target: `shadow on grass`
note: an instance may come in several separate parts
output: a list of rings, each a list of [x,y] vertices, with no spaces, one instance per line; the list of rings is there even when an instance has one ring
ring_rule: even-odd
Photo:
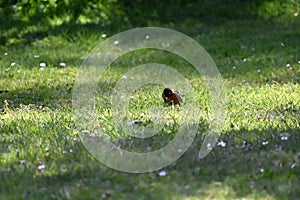
[[[101,21],[98,23],[92,23],[80,24],[70,16],[71,20],[61,25],[51,25],[48,19],[52,16],[47,16],[42,13],[38,12],[28,20],[24,21],[20,16],[14,14],[14,10],[8,5],[1,14],[0,18],[2,23],[0,23],[0,29],[2,33],[0,45],[6,45],[9,39],[19,37],[25,46],[36,40],[42,39],[48,36],[63,35],[71,35],[78,30],[86,32],[92,32],[96,33],[100,31],[104,31],[110,33],[116,33],[133,28],[146,26],[171,26],[176,30],[187,32],[192,38],[198,35],[197,29],[205,27],[210,28],[221,25],[230,21],[251,21],[255,20],[268,21],[261,17],[258,10],[266,0],[248,0],[244,1],[236,0],[206,0],[172,1],[168,0],[163,2],[155,0],[146,2],[142,1],[133,2],[125,0],[119,2],[117,8],[120,9],[119,15],[112,11],[108,21]],[[37,26],[38,24],[39,28],[28,29],[28,27]],[[274,1],[275,5],[280,4],[280,2]],[[180,30],[183,26],[185,30]],[[276,16],[270,19],[276,19]],[[189,27],[188,31],[185,26]]]
[[[46,20],[40,20],[43,16],[37,16],[27,21],[12,18],[8,12],[3,12],[0,18],[0,28],[1,32],[0,43],[4,48],[19,48],[23,49],[36,41],[42,40],[49,37],[62,37],[71,44],[75,45],[70,48],[62,51],[72,51],[71,48],[82,48],[82,46],[94,44],[99,41],[100,33],[105,33],[110,36],[128,29],[144,26],[159,26],[174,29],[190,36],[198,41],[210,54],[219,68],[224,78],[236,78],[240,81],[245,80],[251,82],[265,83],[274,81],[281,82],[294,82],[299,83],[299,67],[300,51],[298,43],[300,35],[300,26],[295,17],[287,17],[285,21],[278,21],[275,17],[265,18],[261,17],[258,11],[259,7],[262,6],[265,0],[250,0],[246,1],[232,0],[223,1],[219,0],[209,1],[209,0],[165,2],[155,1],[144,2],[140,1],[134,4],[127,0],[120,2],[123,14],[119,16],[112,16],[112,20],[108,22],[80,24],[73,21],[59,25],[52,25]],[[58,53],[57,54],[45,59],[49,62],[55,62],[63,59],[74,65],[79,65],[81,62],[81,53],[72,56]],[[78,37],[83,43],[76,45]],[[291,69],[286,67],[287,63],[291,65]],[[91,43],[90,38],[95,38]],[[26,64],[27,68],[32,65]],[[256,73],[260,70],[260,74]],[[90,41],[85,43],[83,41]]]
[[[11,189],[7,184],[0,190],[3,195],[24,196],[38,198],[49,196],[56,198],[98,198],[106,194],[115,199],[181,199],[185,197],[212,198],[262,198],[267,197],[271,199],[296,199],[300,196],[299,183],[300,168],[299,147],[300,138],[299,129],[281,131],[271,128],[267,130],[246,130],[232,131],[220,137],[220,141],[226,142],[226,146],[217,145],[206,157],[200,160],[197,157],[202,135],[198,135],[190,149],[176,162],[162,170],[166,172],[166,176],[160,176],[158,171],[142,174],[130,174],[116,171],[108,168],[91,158],[79,142],[68,146],[74,152],[58,156],[53,156],[45,162],[47,171],[38,171],[34,165],[27,163],[27,169],[20,164],[15,164],[5,173],[4,180],[17,185]],[[21,184],[18,180],[25,180]]]
[[[1,101],[0,105],[3,109],[2,112],[5,112],[4,105],[5,103],[10,108],[15,109],[20,107],[20,105],[28,105],[30,104],[39,107],[59,108],[63,106],[71,105],[71,97],[72,83],[69,84],[52,86],[46,84],[43,86],[40,85],[38,86],[26,89],[7,91],[3,92],[0,96]]]

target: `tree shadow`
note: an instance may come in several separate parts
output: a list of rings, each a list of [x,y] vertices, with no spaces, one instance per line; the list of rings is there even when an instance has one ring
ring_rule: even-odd
[[[210,178],[216,182],[220,181],[232,189],[236,196],[241,198],[246,196],[255,190],[259,193],[265,193],[269,194],[277,199],[284,198],[290,199],[299,196],[299,190],[291,185],[298,185],[300,181],[296,178],[299,173],[299,161],[297,157],[299,152],[298,148],[299,138],[299,129],[294,129],[283,131],[284,132],[274,129],[270,129],[262,131],[258,130],[248,131],[247,130],[233,131],[225,135],[221,136],[220,140],[226,142],[226,147],[218,146],[218,144],[208,156],[201,160],[191,160],[189,154],[182,158],[182,167],[179,163],[181,170],[187,169],[189,165],[196,167],[195,171],[188,176],[194,176],[196,182],[201,180],[203,174],[207,174]],[[288,182],[293,182],[293,184],[288,186],[284,191],[280,189]]]
[[[225,146],[218,143],[208,155],[202,159],[198,158],[199,147],[203,140],[203,135],[198,135],[190,149],[180,158],[169,166],[157,171],[141,174],[132,174],[117,171],[104,166],[96,160],[91,158],[79,142],[68,147],[75,152],[53,157],[44,163],[49,167],[59,165],[62,170],[55,171],[51,174],[29,168],[25,169],[27,173],[15,173],[11,171],[6,174],[7,178],[17,177],[16,180],[26,180],[14,188],[5,188],[4,194],[12,194],[33,197],[42,197],[49,196],[67,198],[66,194],[76,198],[101,196],[107,193],[114,199],[126,198],[135,199],[143,198],[150,199],[177,199],[189,197],[203,198],[216,195],[216,191],[220,190],[228,198],[262,197],[267,195],[275,199],[294,199],[299,197],[300,192],[298,187],[299,183],[300,163],[299,156],[300,150],[298,149],[300,140],[299,129],[293,129],[282,131],[271,128],[267,130],[233,130],[220,136],[219,141],[225,142]],[[159,171],[165,171],[166,175],[159,175]]]
[[[222,1],[218,0],[210,1],[206,0],[190,1],[166,1],[162,2],[156,1],[138,1],[134,4],[129,1],[119,1],[122,16],[112,16],[111,21],[102,21],[98,23],[92,23],[81,24],[74,21],[67,22],[60,25],[52,25],[40,15],[33,17],[28,21],[23,21],[20,19],[10,18],[10,12],[6,12],[2,13],[0,27],[1,33],[0,44],[6,48],[24,48],[36,41],[45,39],[46,37],[57,36],[62,37],[71,44],[76,44],[76,39],[79,31],[81,33],[80,37],[84,40],[96,35],[100,36],[100,33],[105,33],[109,36],[119,32],[133,28],[144,26],[159,26],[173,29],[184,33],[194,38],[208,51],[215,61],[221,73],[224,78],[235,78],[241,81],[256,82],[252,77],[258,78],[258,83],[287,82],[292,82],[299,83],[298,62],[300,58],[297,42],[300,34],[299,21],[293,20],[289,22],[280,22],[275,19],[264,19],[257,14],[256,9],[266,1],[264,0],[249,0],[245,1],[233,0]],[[82,58],[77,57],[65,58],[65,60],[76,61],[73,65],[77,65]],[[59,60],[60,55],[55,55],[50,59],[55,60]],[[26,28],[38,25],[39,29],[33,28]],[[287,63],[291,65],[291,68],[286,68]],[[259,75],[256,71],[260,71]],[[272,72],[276,72],[274,76]]]
[[[221,25],[229,21],[242,20],[250,21],[259,19],[263,20],[257,13],[257,8],[265,2],[265,0],[248,0],[244,1],[236,0],[190,0],[186,1],[180,0],[174,2],[169,0],[163,2],[155,0],[145,2],[139,0],[134,3],[127,0],[120,0],[112,9],[119,9],[119,12],[112,11],[107,10],[109,20],[101,20],[97,23],[93,22],[85,23],[84,24],[76,22],[78,16],[82,13],[77,9],[76,17],[60,25],[53,25],[47,20],[47,16],[37,11],[35,15],[30,16],[29,20],[24,21],[21,17],[15,14],[11,4],[7,4],[0,13],[1,22],[0,27],[1,32],[4,33],[10,32],[5,36],[1,36],[1,44],[7,45],[6,42],[10,37],[18,37],[22,38],[24,44],[30,44],[32,41],[42,39],[50,35],[57,35],[74,32],[74,30],[98,32],[104,30],[115,33],[133,28],[147,26],[173,26],[177,31],[190,21],[196,21],[208,28],[214,26]],[[33,26],[38,25],[42,30],[37,31],[33,30],[27,33],[17,35],[24,29],[29,26]],[[194,26],[190,31],[195,32],[193,29],[198,28]],[[86,2],[81,6],[87,6]],[[64,8],[56,8],[60,10]],[[102,14],[99,9],[99,14]],[[197,36],[192,34],[192,37]],[[78,1],[77,4],[82,3]],[[73,3],[76,8],[75,3]]]
[[[34,105],[37,107],[41,107],[58,108],[64,106],[71,105],[71,94],[73,83],[67,83],[64,85],[58,85],[54,86],[50,84],[41,85],[34,87],[26,89],[17,90],[5,91],[0,94],[0,99],[2,99],[0,104],[1,112],[5,112],[6,107],[13,109],[19,108],[22,105]]]

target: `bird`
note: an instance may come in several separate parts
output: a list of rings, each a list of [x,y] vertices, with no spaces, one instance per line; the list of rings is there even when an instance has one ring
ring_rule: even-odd
[[[180,105],[182,102],[182,98],[181,94],[177,91],[173,89],[167,88],[166,88],[163,90],[162,97],[165,103],[169,104],[170,105],[178,105],[176,104]]]

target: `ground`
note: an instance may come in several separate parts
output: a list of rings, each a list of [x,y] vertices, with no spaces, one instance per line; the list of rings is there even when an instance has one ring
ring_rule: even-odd
[[[299,5],[292,1],[264,1],[252,12],[239,12],[239,8],[225,3],[218,6],[206,2],[202,9],[203,16],[196,12],[198,3],[185,4],[182,9],[174,4],[171,11],[161,15],[159,8],[152,19],[145,20],[146,11],[139,13],[141,21],[128,14],[127,19],[117,25],[113,21],[101,26],[97,23],[49,23],[1,18],[0,55],[0,169],[0,199],[173,199],[298,199],[300,195],[299,183],[300,171],[299,128],[300,108],[300,50]],[[213,59],[221,74],[226,88],[226,105],[227,115],[226,122],[216,146],[204,159],[198,159],[197,154],[201,145],[203,136],[209,125],[208,116],[204,115],[199,122],[199,131],[192,145],[184,155],[169,166],[153,172],[138,174],[125,173],[110,168],[99,162],[89,154],[81,142],[72,115],[72,91],[79,67],[92,49],[112,35],[139,26],[155,26],[173,29],[191,37],[204,47]],[[120,137],[111,120],[107,96],[125,70],[150,58],[159,63],[173,66],[189,79],[196,90],[198,102],[203,106],[203,113],[208,110],[208,100],[201,76],[197,75],[188,63],[165,52],[155,54],[153,50],[132,53],[114,62],[99,84],[98,103],[108,107],[98,107],[99,122],[115,140]],[[165,109],[161,97],[161,86],[149,86],[142,99],[133,98],[131,103],[132,115],[138,119],[142,110],[146,110],[148,105],[158,105]],[[167,128],[158,138],[167,140],[175,134],[173,130]],[[277,6],[282,2],[286,2],[284,12],[275,13]],[[212,6],[216,6],[214,12],[205,11]],[[138,148],[146,148],[142,143]],[[135,95],[140,96],[138,91]]]

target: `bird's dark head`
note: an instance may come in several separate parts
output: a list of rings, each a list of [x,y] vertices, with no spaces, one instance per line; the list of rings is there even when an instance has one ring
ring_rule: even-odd
[[[164,96],[169,97],[173,94],[172,90],[169,88],[165,88],[163,92]]]

